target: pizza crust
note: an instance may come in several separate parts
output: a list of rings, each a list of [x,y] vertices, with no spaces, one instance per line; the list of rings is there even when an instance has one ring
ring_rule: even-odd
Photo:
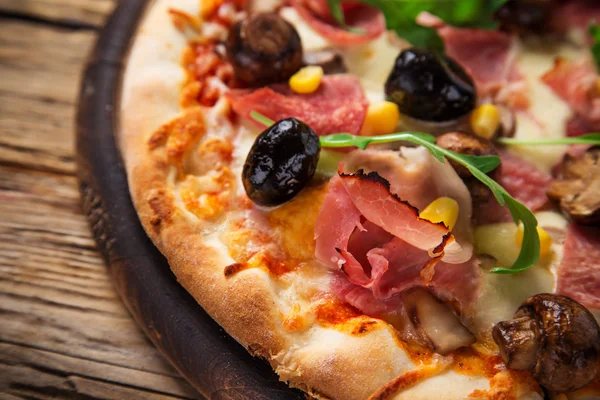
[[[174,172],[164,152],[149,149],[148,139],[162,125],[180,115],[179,98],[185,75],[180,65],[181,54],[187,43],[185,35],[174,27],[168,15],[168,8],[173,7],[193,15],[199,15],[200,2],[196,0],[159,0],[151,8],[139,30],[128,61],[123,85],[120,115],[120,144],[127,171],[131,196],[143,226],[149,236],[168,261],[177,279],[208,313],[233,337],[253,354],[268,360],[282,379],[320,399],[364,399],[374,394],[379,398],[417,399],[438,398],[439,387],[431,391],[427,387],[427,374],[408,385],[392,386],[394,382],[414,376],[416,367],[393,330],[387,323],[365,316],[361,318],[376,321],[371,330],[359,335],[315,324],[304,330],[290,331],[283,328],[282,315],[292,305],[282,295],[285,288],[262,269],[250,268],[226,278],[224,271],[233,261],[214,237],[207,233],[207,224],[183,211],[169,185]],[[490,390],[490,382],[485,377],[470,377],[444,380],[443,376],[457,375],[441,362],[435,368],[446,372],[437,379],[455,388],[444,397],[448,400],[458,400],[466,397],[475,390]],[[535,399],[540,388],[530,380],[514,378],[510,391],[528,394],[522,398]],[[414,395],[409,391],[395,395],[395,391],[413,386]]]

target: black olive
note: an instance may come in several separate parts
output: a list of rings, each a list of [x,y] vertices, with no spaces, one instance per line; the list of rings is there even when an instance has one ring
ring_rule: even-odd
[[[251,148],[243,168],[242,177],[244,188],[249,198],[257,204],[265,206],[273,206],[281,204],[293,198],[302,190],[314,175],[319,157],[320,151],[320,144],[318,136],[308,125],[294,118],[289,118],[280,121],[268,128],[259,135]]]
[[[494,16],[496,20],[500,22],[500,28],[505,31],[519,33],[541,33],[547,30],[547,22],[552,8],[554,4],[554,0],[509,0],[496,11]]]
[[[261,86],[271,83],[285,81],[303,66],[303,55],[301,39],[294,26],[275,13],[261,13],[249,17],[234,24],[230,29],[226,43],[227,57],[232,64],[238,80],[250,86]]]
[[[395,64],[385,84],[385,93],[388,100],[397,104],[401,113],[416,119],[439,122],[455,120],[473,110],[476,103],[476,92],[473,80],[460,65],[448,57],[423,49],[412,48],[402,51],[396,59]]]

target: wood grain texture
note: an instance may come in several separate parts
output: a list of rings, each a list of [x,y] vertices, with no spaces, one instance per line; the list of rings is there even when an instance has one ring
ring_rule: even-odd
[[[115,292],[81,209],[74,160],[74,119],[77,93],[85,60],[97,36],[97,30],[116,3],[110,0],[0,0],[0,399],[76,398],[91,399],[175,399],[200,397],[147,340],[123,306]]]
[[[83,28],[92,27],[100,27],[103,23],[106,16],[111,12],[115,5],[115,0],[0,0],[0,12],[29,17],[73,27]]]

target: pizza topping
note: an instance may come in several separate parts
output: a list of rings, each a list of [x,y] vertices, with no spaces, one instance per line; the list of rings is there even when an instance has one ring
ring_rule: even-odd
[[[375,171],[390,183],[390,191],[421,210],[418,217],[430,220],[434,213],[427,211],[438,208],[435,204],[456,202],[456,215],[447,207],[440,207],[447,223],[445,225],[450,227],[450,220],[457,218],[451,232],[459,245],[454,252],[447,248],[444,260],[455,262],[464,262],[470,259],[472,254],[471,237],[471,198],[467,189],[453,168],[447,163],[440,162],[423,148],[410,148],[404,147],[397,151],[371,150],[350,152],[345,158],[343,169],[347,172],[354,172],[361,168],[368,172]]]
[[[461,132],[448,132],[437,137],[436,142],[441,147],[460,154],[474,155],[478,156],[487,155],[496,155],[498,154],[494,146],[491,141],[482,137],[476,136]],[[458,174],[463,178],[472,178],[472,175],[467,168],[451,160],[450,162]]]
[[[600,127],[600,94],[597,88],[598,76],[594,64],[589,60],[585,60],[578,62],[571,62],[558,57],[554,64],[554,68],[542,76],[542,81],[548,85],[555,93],[568,103],[573,111],[580,117],[584,119],[590,128],[596,127]]]
[[[403,51],[397,57],[393,68],[385,84],[385,93],[388,100],[392,101],[398,105],[400,112],[416,119],[438,122],[456,120],[471,111],[475,107],[476,95],[473,81],[463,68],[450,58],[424,49],[411,48]]]
[[[271,83],[285,81],[302,66],[302,45],[300,37],[294,26],[289,23],[275,13],[260,13],[239,21],[231,27],[226,43],[227,56],[234,68],[237,79],[250,86],[261,86]]]
[[[476,108],[472,113],[470,119],[470,124],[473,131],[476,135],[486,139],[492,139],[500,127],[500,111],[495,105],[487,103],[489,104],[484,104]]]
[[[343,74],[339,75],[324,75],[318,90],[310,94],[298,94],[292,91],[287,84],[276,84],[253,91],[245,90],[233,90],[227,93],[234,111],[245,118],[250,118],[250,114],[253,110],[275,121],[291,117],[297,118],[305,122],[319,135],[324,135],[336,132],[342,132],[359,133],[368,107],[368,102],[358,79],[350,75]]]
[[[443,24],[438,30],[446,46],[446,54],[465,69],[470,75],[474,81],[480,98],[492,98],[515,109],[526,108],[529,102],[523,87],[523,80],[515,66],[517,51],[517,44],[513,37],[503,32],[478,29],[459,29]]]
[[[289,118],[280,121],[268,128],[258,136],[249,153],[243,168],[242,177],[245,190],[249,198],[259,205],[268,206],[273,206],[281,204],[296,196],[306,185],[315,173],[320,151],[319,139],[313,130],[306,124],[294,118]]]
[[[390,192],[390,184],[375,172],[364,174],[361,170],[354,174],[343,174],[339,176],[347,193],[358,210],[367,220],[371,221],[393,235],[422,250],[429,251],[432,257],[442,256],[446,246],[454,243],[454,238],[442,223],[434,223],[418,217],[418,210],[407,202],[403,201],[396,195]]]
[[[600,21],[600,5],[597,1],[591,0],[570,0],[568,1],[560,1],[553,7],[551,17],[550,26],[554,31],[563,32],[567,32],[572,29],[585,31],[591,23]]]
[[[600,309],[600,230],[596,228],[579,226],[576,224],[570,224],[567,231],[564,243],[563,258],[559,267],[556,292],[571,297],[587,307],[595,309]]]
[[[344,4],[343,11],[346,25],[355,29],[349,30],[338,25],[334,20],[331,14],[326,0],[291,0],[291,4],[300,16],[318,33],[334,45],[347,46],[366,43],[376,38],[385,32],[386,27],[384,18],[380,11],[373,7],[367,5],[355,3]]]
[[[589,384],[600,372],[600,328],[593,315],[579,303],[567,297],[555,294],[537,294],[528,299],[518,308],[513,320],[500,322],[493,327],[493,337],[500,348],[501,355],[509,368],[521,370],[531,370],[536,380],[543,386],[555,392],[568,392],[577,390]]]
[[[573,220],[583,224],[600,225],[600,147],[592,147],[581,156],[577,157],[566,154],[559,170],[557,179],[551,183],[547,193],[550,198],[559,202],[561,208],[564,213]]]
[[[307,66],[302,68],[289,79],[289,86],[295,93],[302,94],[310,94],[315,92],[320,85],[324,72],[320,66]]]
[[[396,131],[401,117],[398,108],[396,104],[388,101],[382,101],[384,102],[373,103],[369,104],[367,112],[360,134],[363,135],[379,135],[388,134]]]
[[[427,290],[419,288],[415,288],[402,294],[402,301],[404,310],[413,329],[420,337],[421,341],[437,353],[445,355],[461,347],[468,346],[476,342],[473,334],[461,323],[459,318],[450,306],[441,302]]]
[[[500,23],[500,28],[505,31],[519,33],[541,33],[547,30],[549,17],[555,2],[554,0],[509,0],[497,10],[494,16]]]
[[[331,48],[324,49],[307,51],[304,54],[304,63],[307,65],[316,65],[321,67],[325,74],[342,74],[347,72],[347,69],[343,59],[339,52]]]
[[[451,232],[457,221],[459,213],[459,205],[457,201],[448,197],[439,197],[428,205],[425,209],[420,212],[419,217],[436,223],[441,221]]]
[[[502,161],[500,168],[494,173],[494,179],[509,193],[517,200],[522,203],[530,210],[534,212],[539,210],[548,205],[548,198],[546,192],[552,180],[549,175],[540,171],[533,165],[527,161],[503,150],[500,154]],[[497,202],[490,196],[485,202],[474,203],[474,218],[477,224],[488,224],[498,222],[508,222],[513,220],[507,209],[499,206]]]

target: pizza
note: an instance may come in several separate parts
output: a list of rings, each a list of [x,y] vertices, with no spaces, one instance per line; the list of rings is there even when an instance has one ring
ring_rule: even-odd
[[[594,1],[380,1],[348,2],[317,0],[155,0],[139,28],[128,59],[122,87],[119,138],[133,201],[146,233],[168,261],[177,280],[222,327],[252,354],[269,362],[281,380],[317,399],[600,399],[600,167],[600,80],[597,63],[600,58],[600,5]]]

